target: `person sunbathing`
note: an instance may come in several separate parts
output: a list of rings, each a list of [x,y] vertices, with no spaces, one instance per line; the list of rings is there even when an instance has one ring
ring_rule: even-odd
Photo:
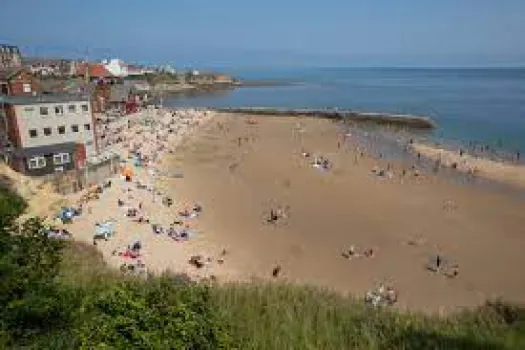
[[[190,213],[186,207],[184,210],[179,212],[179,215],[183,217],[185,217],[185,218],[190,216]]]
[[[374,255],[374,251],[371,247],[370,249],[368,249],[364,252],[364,256],[367,257],[373,257]]]
[[[267,220],[267,222],[271,223],[275,223],[279,218],[279,215],[278,217],[277,212],[272,209],[271,209],[269,217]]]

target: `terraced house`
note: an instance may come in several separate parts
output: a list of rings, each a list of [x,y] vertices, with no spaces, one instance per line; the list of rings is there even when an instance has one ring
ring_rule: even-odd
[[[84,96],[74,95],[41,95],[39,96],[7,96],[3,97],[5,117],[5,129],[11,149],[9,153],[9,163],[16,170],[23,173],[36,176],[76,169],[83,168],[88,157],[97,155],[97,144],[95,134],[94,119],[89,98]]]

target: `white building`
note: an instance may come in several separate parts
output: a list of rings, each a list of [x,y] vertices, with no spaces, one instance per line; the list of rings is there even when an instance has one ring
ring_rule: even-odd
[[[108,70],[113,76],[120,77],[127,77],[129,74],[128,65],[124,63],[125,62],[119,59],[112,59],[108,61],[107,60],[102,62],[106,70]]]
[[[167,64],[159,67],[159,72],[163,73],[172,74],[176,74],[176,71],[171,65]]]
[[[7,131],[9,142],[13,148],[13,167],[18,171],[32,175],[42,175],[54,172],[83,167],[87,158],[97,155],[97,145],[94,119],[89,98],[81,96],[63,95],[44,95],[40,96],[11,96],[4,99],[6,113]]]

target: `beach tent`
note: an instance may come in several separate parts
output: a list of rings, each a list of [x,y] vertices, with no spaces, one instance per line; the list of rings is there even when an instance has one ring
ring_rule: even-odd
[[[73,217],[79,214],[78,213],[76,210],[74,210],[76,209],[63,207],[57,216],[57,218],[61,220],[63,224],[64,223],[68,223],[71,222]]]
[[[113,224],[111,221],[107,221],[96,225],[94,237],[96,239],[106,239],[114,235],[114,231]]]

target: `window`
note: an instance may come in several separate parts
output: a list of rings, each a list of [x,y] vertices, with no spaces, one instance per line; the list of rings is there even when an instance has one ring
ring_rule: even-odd
[[[56,129],[58,129],[58,133],[60,134],[64,134],[65,132],[65,126],[60,126]]]
[[[84,124],[84,127],[85,131],[90,131],[91,129],[91,125],[89,124]]]
[[[50,127],[46,127],[45,129],[44,127],[44,135],[46,136],[50,136],[52,132]]]
[[[32,138],[34,138],[38,136],[38,133],[36,129],[30,129],[29,132],[29,136]]]
[[[89,108],[87,104],[82,104],[82,105],[81,107],[83,112],[88,112],[89,110]]]
[[[37,156],[30,158],[28,161],[28,168],[31,169],[40,169],[45,167],[46,165],[46,161],[45,157],[41,156]]]
[[[73,125],[71,126],[72,132],[78,132],[79,130],[79,126],[75,124],[76,125]]]
[[[32,107],[26,107],[22,110],[24,111],[24,115],[27,116],[32,116],[34,112],[34,108]]]
[[[31,84],[27,83],[23,83],[23,92],[26,93],[30,93],[31,91]]]
[[[73,113],[77,112],[76,111],[76,106],[74,105],[68,105],[68,112]]]
[[[53,107],[55,108],[55,114],[61,116],[64,114],[64,110],[63,106],[60,105],[58,106]]]
[[[49,111],[48,112],[48,107],[40,107],[40,115],[48,115]]]
[[[70,163],[70,155],[67,153],[60,153],[53,155],[53,163],[56,165],[60,165]]]

